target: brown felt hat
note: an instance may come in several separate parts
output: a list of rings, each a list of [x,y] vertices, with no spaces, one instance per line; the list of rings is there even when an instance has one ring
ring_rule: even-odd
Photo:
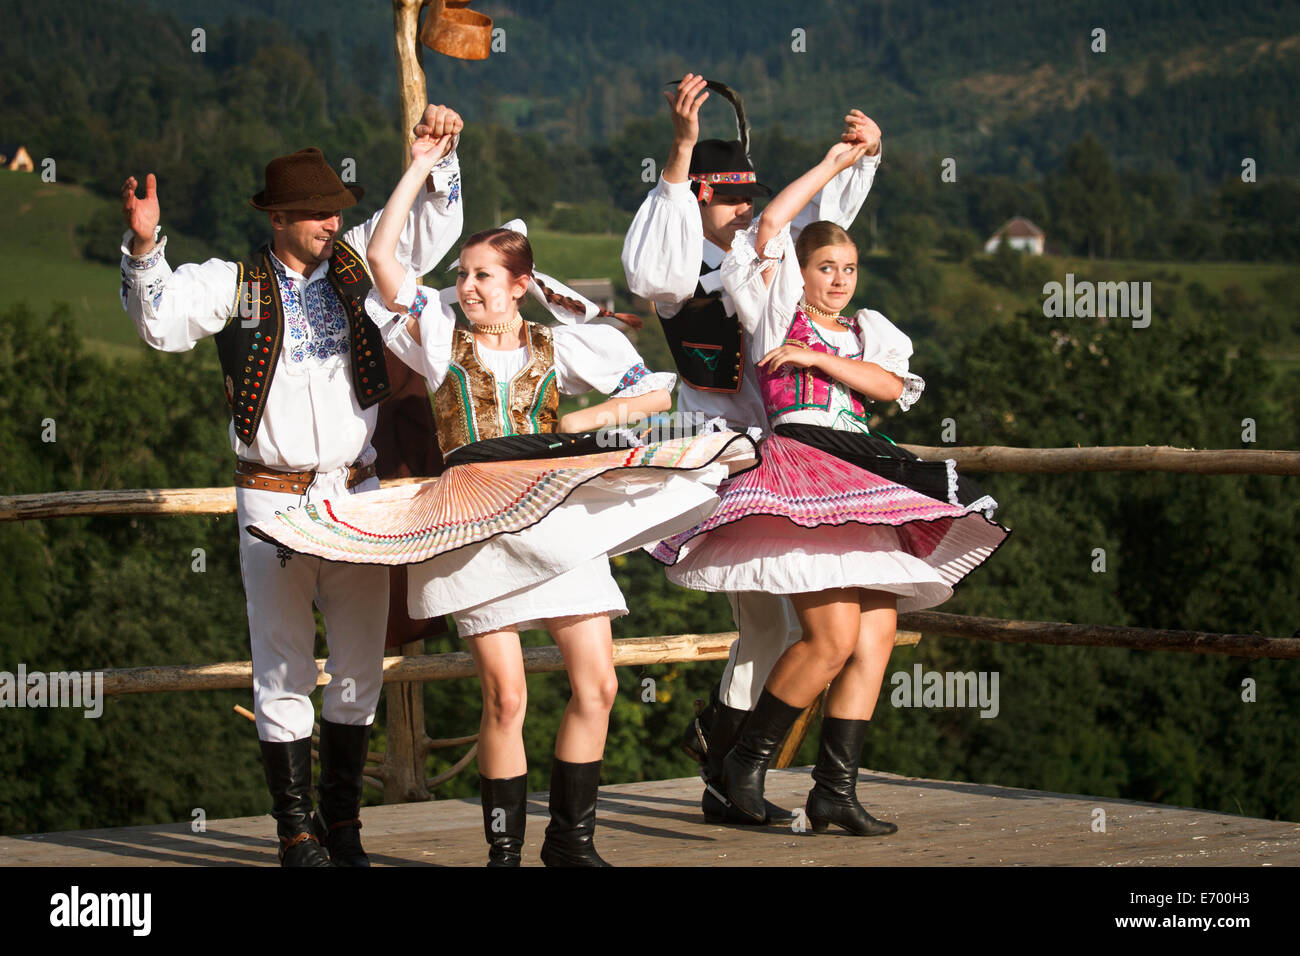
[[[356,204],[365,192],[361,186],[345,184],[325,160],[319,148],[311,147],[272,160],[265,168],[265,188],[249,200],[251,206],[264,211],[291,210],[311,212],[323,211],[336,212]]]

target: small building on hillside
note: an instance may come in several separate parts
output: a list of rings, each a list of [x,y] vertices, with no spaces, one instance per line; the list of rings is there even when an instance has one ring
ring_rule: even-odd
[[[16,171],[30,172],[34,171],[34,162],[26,149],[22,144],[0,143],[0,168]]]
[[[1028,252],[1033,255],[1043,255],[1045,240],[1045,232],[1024,217],[1013,217],[997,229],[984,245],[985,253],[994,253],[1004,239],[1012,249]]]

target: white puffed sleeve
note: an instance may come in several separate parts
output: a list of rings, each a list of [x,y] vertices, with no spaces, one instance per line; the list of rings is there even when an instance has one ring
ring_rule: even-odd
[[[396,312],[389,310],[376,290],[372,288],[365,301],[366,312],[379,329],[389,351],[426,379],[431,390],[438,388],[446,375],[450,362],[455,316],[452,305],[456,300],[455,287],[439,290],[417,284],[413,273],[408,269],[396,298],[396,304],[406,311]],[[407,329],[407,313],[416,318],[419,325],[421,342],[417,344]]]
[[[677,382],[674,373],[650,372],[642,359],[625,335],[612,327],[599,325],[552,327],[558,388],[562,394],[579,394],[595,390],[612,397],[631,398],[656,390],[671,390]]]
[[[871,189],[883,155],[883,149],[873,156],[863,156],[852,165],[838,173],[796,216],[792,224],[792,234],[796,239],[804,227],[817,220],[828,220],[847,230],[856,218]]]
[[[863,360],[879,365],[884,370],[903,378],[904,384],[903,393],[897,401],[901,410],[907,411],[921,395],[925,387],[923,379],[909,371],[909,363],[913,350],[910,338],[879,312],[863,309],[856,314],[863,334]]]
[[[155,350],[177,352],[193,349],[197,342],[222,330],[236,313],[238,265],[212,258],[201,265],[185,264],[173,272],[165,258],[167,237],[162,237],[150,252],[142,256],[131,254],[132,233],[126,232],[122,242],[120,299],[142,339]]]
[[[693,296],[699,277],[704,243],[703,228],[697,201],[688,182],[672,183],[661,179],[643,201],[625,237],[622,258],[629,289],[635,294],[656,302],[681,303]]]
[[[784,341],[804,287],[788,225],[768,242],[760,257],[755,245],[760,220],[755,220],[748,229],[735,235],[732,246],[721,266],[723,287],[734,300],[742,326],[750,336],[751,357],[755,362]],[[770,285],[764,282],[763,272],[769,269],[775,269]]]

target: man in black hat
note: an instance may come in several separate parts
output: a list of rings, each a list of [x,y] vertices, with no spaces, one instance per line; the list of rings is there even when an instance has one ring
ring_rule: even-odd
[[[678,413],[694,419],[723,418],[737,430],[755,426],[767,432],[767,419],[734,304],[722,288],[719,268],[737,233],[752,227],[755,198],[771,196],[771,189],[759,182],[749,157],[749,130],[740,96],[723,84],[688,73],[672,92],[664,92],[672,112],[674,139],[659,181],[644,200],[626,236],[622,256],[630,291],[653,301],[681,377],[677,406]],[[799,639],[800,629],[791,603],[779,595],[750,592],[728,595],[740,637],[732,646],[724,675],[708,707],[700,711],[683,733],[683,748],[701,763],[706,786],[701,805],[708,822],[754,823],[748,816],[732,809],[721,792],[722,761],[757,702],[769,671],[789,644]],[[845,117],[844,141],[870,144],[869,154],[831,181],[791,224],[793,238],[809,223],[824,218],[848,229],[866,199],[880,161],[880,129],[856,108]],[[729,101],[737,113],[738,140],[699,140],[699,108],[713,90]],[[791,813],[768,802],[768,824],[790,824],[794,818]]]
[[[392,392],[381,337],[364,307],[372,283],[365,265],[366,246],[379,214],[342,234],[341,212],[362,196],[361,186],[345,186],[317,148],[274,159],[266,167],[265,188],[249,201],[268,214],[273,239],[242,262],[209,261],[171,269],[164,258],[166,238],[158,239],[160,212],[154,175],[147,176],[145,198],[137,198],[134,176],[121,189],[128,230],[122,249],[122,302],[145,342],[162,351],[189,351],[204,337],[215,337],[231,417],[241,566],[250,630],[257,729],[281,847],[283,866],[370,865],[359,838],[363,769],[379,691],[388,607],[388,568],[334,563],[285,551],[249,535],[247,526],[284,510],[378,488],[371,442],[380,403]],[[404,228],[397,253],[418,275],[432,269],[458,239],[464,221],[455,138],[464,124],[452,109],[430,105],[416,129],[413,154],[437,149],[442,156]],[[311,794],[312,694],[316,683],[314,602],[326,622],[331,681],[321,694],[319,810],[314,814]]]

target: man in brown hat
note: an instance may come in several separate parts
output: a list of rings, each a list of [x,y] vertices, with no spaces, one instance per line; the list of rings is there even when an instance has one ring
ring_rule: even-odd
[[[769,428],[754,365],[747,350],[733,300],[722,289],[720,266],[736,235],[752,226],[755,199],[771,195],[771,189],[759,182],[749,156],[749,129],[740,95],[725,85],[688,73],[667,96],[675,134],[660,180],[643,201],[626,236],[622,256],[630,291],[652,300],[679,371],[678,413],[697,418],[724,418],[734,428]],[[685,729],[682,747],[701,763],[706,787],[701,800],[706,822],[754,823],[729,805],[721,790],[722,761],[758,700],[768,674],[786,647],[801,635],[792,604],[783,596],[758,592],[728,594],[739,634],[712,700]],[[880,161],[880,129],[858,109],[845,116],[844,141],[869,143],[872,152],[835,177],[792,222],[793,237],[810,222],[826,218],[848,229],[866,199]],[[715,91],[736,109],[738,140],[699,140],[699,108],[709,97]],[[768,802],[768,823],[787,825],[795,819],[791,813]]]
[[[174,273],[165,260],[166,238],[158,239],[160,214],[155,176],[147,176],[145,198],[137,198],[134,176],[121,189],[128,230],[122,249],[122,302],[144,341],[162,351],[189,351],[202,337],[215,337],[231,417],[230,440],[237,457],[235,476],[241,566],[250,629],[257,728],[281,846],[283,866],[369,865],[359,838],[362,774],[379,691],[388,606],[388,573],[385,567],[333,563],[275,548],[243,529],[280,511],[378,488],[371,442],[380,403],[392,390],[381,339],[365,308],[371,281],[365,265],[366,247],[379,216],[342,233],[341,211],[355,204],[363,189],[345,185],[315,147],[272,160],[265,170],[265,187],[249,201],[268,214],[272,240],[243,261],[181,265]],[[416,129],[413,153],[438,150],[440,157],[402,232],[398,254],[418,275],[432,269],[458,239],[464,221],[455,138],[463,124],[453,109],[430,105]],[[331,681],[321,694],[319,810],[312,813],[311,746],[316,679],[314,602],[325,616]]]

